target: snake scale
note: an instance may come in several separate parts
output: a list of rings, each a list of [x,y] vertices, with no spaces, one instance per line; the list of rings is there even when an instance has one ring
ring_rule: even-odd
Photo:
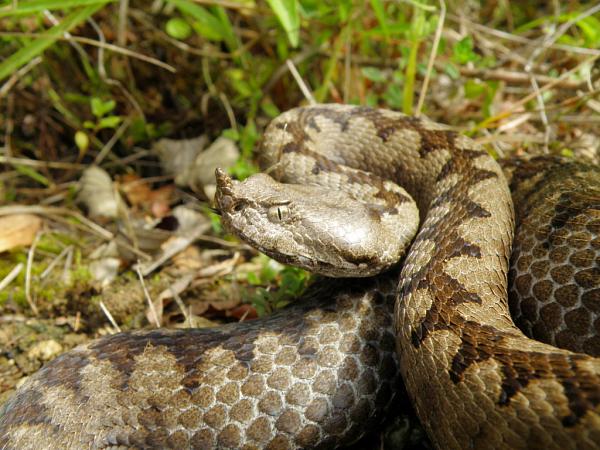
[[[212,329],[137,331],[102,338],[60,356],[29,378],[4,405],[0,417],[0,448],[326,448],[349,445],[403,405],[394,402],[394,392],[402,378],[411,402],[436,448],[538,448],[577,449],[600,448],[600,366],[598,337],[592,332],[600,327],[600,172],[595,168],[546,158],[506,168],[515,189],[518,230],[511,268],[508,274],[513,228],[513,208],[507,181],[496,161],[467,138],[441,125],[385,110],[339,105],[320,105],[291,110],[276,118],[265,132],[264,159],[273,177],[292,183],[295,175],[346,185],[375,199],[373,205],[360,210],[373,224],[399,214],[399,205],[410,200],[387,179],[402,185],[419,206],[421,226],[401,266],[374,277],[327,281],[309,288],[305,301],[266,318]],[[257,222],[300,225],[294,199],[269,204],[270,195],[256,201],[237,193],[240,184],[219,173],[217,199],[226,223],[234,227],[235,217],[255,217]],[[366,273],[376,260],[341,249],[340,259]],[[292,231],[287,242],[325,246],[326,240],[318,232],[300,237]],[[269,254],[271,236],[259,230],[245,236]],[[527,338],[512,322],[509,309],[523,328],[573,352]],[[353,236],[354,223],[347,217],[337,228]],[[511,297],[507,299],[507,275],[511,280]],[[252,216],[248,210],[266,208]]]

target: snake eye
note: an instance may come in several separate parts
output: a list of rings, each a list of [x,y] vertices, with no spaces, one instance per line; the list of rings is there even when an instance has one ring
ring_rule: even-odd
[[[280,222],[286,220],[290,215],[290,211],[287,205],[277,205],[269,208],[267,212],[268,219],[274,222]]]
[[[233,210],[236,212],[239,212],[243,210],[245,206],[246,205],[242,202],[238,202],[233,206]]]

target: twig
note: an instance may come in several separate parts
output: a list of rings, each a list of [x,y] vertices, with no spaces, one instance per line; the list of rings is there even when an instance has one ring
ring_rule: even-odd
[[[291,60],[294,65],[297,65],[317,54],[323,52],[327,49],[328,45],[326,42],[317,48],[314,47],[308,48],[295,55]],[[264,86],[262,90],[264,94],[268,93],[284,74],[289,71],[289,67],[286,59],[286,63],[279,66],[273,73],[270,79]],[[356,60],[355,56],[353,59]]]
[[[73,247],[74,246],[70,245],[66,247],[65,247],[58,256],[56,256],[42,273],[40,276],[40,280],[44,280],[52,271],[56,266],[66,255],[69,251],[72,251]]]
[[[441,37],[446,15],[446,5],[444,0],[439,0],[440,6],[440,11],[433,43],[428,62],[426,74],[422,86],[415,112],[416,117],[420,115],[425,99],[431,74],[436,57],[439,44]]]
[[[562,24],[556,31],[556,32],[546,38],[541,45],[535,46],[529,59],[528,63],[525,67],[525,70],[529,72],[533,64],[539,55],[540,55],[549,48],[553,46],[558,39],[572,26],[583,19],[600,11],[600,2],[594,6],[588,9],[574,18]]]
[[[226,94],[223,92],[219,92],[218,98],[220,99],[222,103],[227,115],[230,122],[231,128],[236,131],[238,130],[237,121],[236,122],[235,114]]]
[[[10,77],[0,88],[0,99],[7,95],[7,94],[18,81],[26,74],[36,66],[42,62],[42,59],[39,55],[31,60],[25,65],[15,72]]]
[[[548,154],[548,145],[550,140],[551,132],[550,126],[548,120],[546,113],[544,100],[537,82],[535,78],[531,76],[531,84],[533,89],[535,93],[539,108],[539,112],[540,118],[544,127],[544,152]]]
[[[548,146],[550,139],[551,131],[545,109],[544,100],[536,79],[532,74],[533,67],[538,57],[555,43],[559,37],[566,33],[568,29],[579,21],[591,15],[600,10],[600,3],[580,14],[576,17],[564,23],[552,34],[543,40],[542,45],[535,46],[527,62],[524,67],[524,71],[530,76],[531,83],[539,108],[540,119],[544,127],[544,151],[548,153]]]
[[[38,232],[35,237],[29,249],[28,253],[26,273],[25,284],[25,295],[28,303],[35,316],[39,315],[39,310],[35,304],[31,295],[31,274],[35,249],[43,232]]]
[[[485,120],[477,125],[476,129],[479,129],[489,127],[491,123],[497,122],[511,115],[516,111],[538,95],[545,91],[550,89],[560,82],[561,80],[566,78],[580,69],[583,65],[591,63],[599,58],[600,58],[600,54],[588,58],[569,70],[563,73],[554,81],[547,84],[540,88],[538,92],[533,92],[514,103],[510,108]]]
[[[0,206],[0,216],[25,213],[38,214],[52,216],[62,216],[69,215],[80,221],[96,234],[105,239],[109,240],[114,238],[114,234],[109,231],[96,224],[77,212],[63,207],[42,206],[36,205],[12,205],[8,206]]]
[[[52,161],[36,160],[25,158],[20,158],[8,156],[0,156],[0,164],[5,164],[20,165],[34,167],[38,167],[56,169],[79,170],[84,169],[89,166],[83,164],[62,162],[58,161]]]
[[[209,223],[197,226],[188,236],[178,236],[172,239],[169,246],[156,259],[145,264],[138,263],[138,268],[144,276],[146,276],[155,270],[175,255],[189,246],[199,236],[206,232],[210,227]]]
[[[145,115],[141,107],[133,95],[125,88],[121,82],[107,75],[104,62],[104,47],[99,47],[97,59],[98,71],[101,77],[107,84],[118,87],[141,117],[145,119]],[[106,44],[106,40],[103,32],[101,28],[91,16],[87,21],[95,30],[101,43]],[[102,149],[106,148],[106,146]]]
[[[203,76],[207,86],[209,92],[212,97],[217,98],[221,101],[225,110],[227,115],[230,122],[231,128],[237,131],[237,123],[234,112],[227,97],[224,93],[219,91],[216,87],[212,79],[210,72],[210,63],[209,58],[203,58],[201,64]],[[204,104],[202,108],[201,108],[204,114],[207,114],[206,107],[205,109],[206,104]],[[206,98],[208,102],[208,96],[203,98]]]
[[[317,104],[317,103],[311,92],[297,70],[293,62],[289,59],[285,61],[288,68],[295,80],[302,92],[305,97],[311,106]]]
[[[196,274],[196,278],[201,278],[218,276],[222,276],[230,272],[235,266],[238,262],[240,258],[240,253],[236,251],[231,258],[211,265],[198,270]]]
[[[129,7],[129,0],[120,0],[119,9],[118,22],[117,43],[121,46],[125,46],[127,42],[127,15]]]
[[[0,282],[0,291],[4,290],[20,273],[24,267],[23,263],[18,263]]]
[[[507,40],[529,45],[537,42],[527,38],[484,26],[471,21],[465,18],[450,14],[446,16],[455,22],[466,23],[470,26],[483,32]],[[548,47],[553,49],[568,52],[596,56],[600,56],[600,50],[561,44],[553,44]]]
[[[64,31],[63,34],[64,39],[68,41],[71,46],[76,50],[82,60],[89,60],[89,56],[83,49],[79,43],[73,40],[70,31]],[[60,25],[60,21],[54,16],[50,10],[46,9],[43,12],[44,15],[49,21],[55,27]]]
[[[99,47],[140,60],[159,67],[173,73],[177,72],[176,68],[155,58],[124,48],[118,46],[118,45],[107,43],[102,43],[96,40],[90,38],[79,36],[72,36],[68,39],[64,37],[57,37],[56,40],[68,40],[92,46]],[[40,39],[45,37],[38,33],[6,32],[0,32],[0,36],[16,36],[37,38]]]
[[[244,322],[250,312],[250,308],[248,308],[243,314],[240,318],[238,322]]]
[[[63,268],[63,272],[62,279],[63,283],[68,284],[71,282],[71,268],[73,261],[73,247],[69,245],[67,254],[65,259],[65,263]]]
[[[109,140],[103,147],[95,158],[94,163],[96,165],[100,165],[103,160],[106,156],[112,149],[118,140],[123,134],[130,124],[130,119],[126,118],[112,136]]]
[[[179,308],[184,316],[185,320],[188,324],[188,328],[192,328],[193,324],[192,323],[191,316],[186,309],[184,304],[179,294],[170,286],[169,288],[172,295]]]
[[[139,263],[138,264],[135,269],[141,284],[145,297],[147,301],[157,328],[160,328],[160,323],[156,309],[144,282],[144,277],[142,274]]]
[[[352,49],[352,33],[351,31],[347,33],[345,46],[344,65],[344,103],[348,103],[349,99],[351,83],[351,77]],[[352,26],[351,22],[348,27]],[[295,65],[294,68],[295,71]]]
[[[121,332],[122,331],[118,325],[114,318],[108,309],[105,305],[101,299],[99,302],[100,307],[105,315],[108,319],[111,324],[117,331],[117,332]]]
[[[500,142],[507,143],[531,143],[542,144],[544,143],[544,139],[528,133],[512,133],[510,134],[496,134],[485,136],[479,137],[473,140],[478,144],[482,145],[484,144]]]
[[[0,206],[0,216],[23,213],[38,214],[52,217],[55,220],[60,221],[69,225],[83,228],[87,231],[97,235],[103,239],[108,240],[114,239],[114,234],[88,219],[78,212],[63,207],[59,207],[35,205],[11,205],[9,206]],[[151,259],[148,254],[138,249],[119,239],[117,239],[115,244],[130,251],[138,256],[147,260]],[[67,220],[64,216],[70,216],[78,220],[81,224],[75,223]]]
[[[477,78],[484,80],[492,80],[503,81],[510,84],[529,84],[531,80],[529,74],[521,72],[503,69],[480,69],[471,67],[461,66],[459,69],[461,75],[466,77]],[[556,86],[567,89],[579,89],[586,85],[586,81],[572,80],[561,80]],[[555,82],[557,78],[535,73],[530,74],[542,85]],[[442,68],[444,64],[439,62],[435,67]]]
[[[191,0],[195,3],[202,4],[209,6],[213,6],[217,5],[227,9],[240,10],[261,11],[265,12],[265,8],[259,8],[252,2],[242,2],[219,0]]]

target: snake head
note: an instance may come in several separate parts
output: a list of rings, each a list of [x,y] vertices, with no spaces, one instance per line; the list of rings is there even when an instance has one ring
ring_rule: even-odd
[[[221,170],[217,168],[215,201],[225,228],[258,250],[285,264],[290,264],[326,276],[343,277],[372,276],[390,267],[403,255],[404,249],[416,231],[418,220],[406,227],[402,213],[390,218],[396,223],[403,221],[401,225],[395,225],[392,231],[385,229],[389,216],[381,207],[360,201],[347,193],[320,186],[281,183],[264,173],[255,174],[242,181],[234,180]],[[418,218],[415,206],[414,215]]]

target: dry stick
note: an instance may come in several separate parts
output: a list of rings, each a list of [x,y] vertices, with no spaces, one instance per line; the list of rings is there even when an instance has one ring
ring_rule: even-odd
[[[99,47],[97,59],[98,61],[98,72],[103,80],[109,85],[118,87],[141,117],[145,119],[145,115],[141,107],[133,95],[125,88],[121,82],[107,75],[104,62],[104,47]],[[95,30],[101,43],[105,44],[106,40],[101,28],[91,16],[87,21]],[[104,150],[105,146],[102,150]]]
[[[431,74],[437,53],[438,46],[440,41],[446,14],[446,5],[444,0],[440,0],[440,12],[437,26],[431,51],[428,62],[426,74],[423,82],[418,101],[415,113],[415,116],[419,116],[424,103]]]
[[[121,332],[122,331],[112,315],[108,309],[105,305],[102,300],[100,300],[99,305],[105,315],[108,319],[111,324],[117,331],[117,332]]]
[[[319,48],[311,47],[304,50],[300,52],[290,59],[294,65],[296,65],[301,63],[315,55],[321,52],[324,52],[329,45],[325,42]],[[268,93],[279,80],[289,69],[287,62],[278,67],[273,73],[269,80],[262,89],[263,94]],[[356,57],[352,58],[356,61]]]
[[[545,103],[538,84],[536,79],[532,75],[531,80],[531,84],[534,91],[539,108],[539,115],[541,120],[544,127],[544,144],[543,149],[544,153],[548,153],[549,149],[548,148],[549,143],[551,134],[551,130],[545,108]]]
[[[24,66],[10,76],[10,77],[0,88],[0,99],[7,95],[7,94],[18,81],[26,74],[36,66],[41,63],[42,59],[39,55],[31,60]]]
[[[63,36],[69,43],[77,52],[82,60],[89,60],[90,59],[88,55],[78,43],[72,39],[72,34],[68,31],[64,31]],[[60,26],[60,21],[54,16],[50,10],[46,9],[43,12],[44,16],[55,26]]]
[[[118,20],[118,24],[117,43],[121,46],[125,46],[127,42],[126,36],[127,28],[127,15],[129,7],[129,0],[120,0]]]
[[[136,272],[139,278],[145,297],[147,301],[157,328],[160,328],[160,323],[156,309],[144,282],[144,278],[140,269],[139,262],[136,267]]]
[[[33,312],[36,317],[39,313],[39,311],[33,300],[31,296],[31,273],[33,262],[33,258],[35,253],[35,249],[43,232],[38,232],[35,236],[34,240],[30,247],[28,254],[27,263],[25,283],[25,293],[26,299],[29,305]]]
[[[344,103],[348,103],[349,99],[349,93],[351,85],[351,79],[352,47],[352,34],[351,30],[347,33],[345,46],[344,67]],[[350,24],[347,26],[351,27],[352,25]]]
[[[218,91],[214,83],[210,74],[209,59],[207,58],[203,58],[201,63],[203,76],[208,88],[209,93],[215,98],[218,98],[222,103],[227,115],[230,122],[231,128],[236,131],[238,130],[237,122],[235,116],[233,109],[225,93]]]
[[[4,290],[20,273],[25,265],[22,263],[18,263],[0,282],[0,291]]]
[[[472,27],[488,34],[493,35],[502,39],[529,45],[537,43],[534,40],[519,36],[506,32],[487,27],[483,25],[473,22],[465,18],[456,16],[452,14],[448,14],[447,17],[456,22],[465,23]],[[596,56],[600,56],[600,50],[561,44],[552,44],[549,48],[562,51]]]
[[[60,169],[66,169],[68,170],[73,169],[77,170],[84,169],[88,166],[84,164],[62,162],[56,161],[50,161],[36,160],[24,158],[20,158],[8,156],[0,156],[0,163],[7,164],[23,165],[24,166]]]
[[[89,231],[106,240],[111,240],[115,237],[114,234],[88,219],[78,212],[62,207],[58,207],[34,205],[12,205],[10,206],[0,206],[0,216],[24,213],[38,214],[52,217],[55,220]],[[116,244],[121,247],[126,249],[147,260],[151,259],[147,253],[133,247],[127,243],[117,239]],[[71,216],[81,222],[80,224],[67,221],[63,216]]]
[[[202,4],[209,6],[214,6],[216,5],[227,9],[240,10],[259,11],[266,12],[265,8],[259,8],[252,2],[238,2],[234,1],[214,0],[191,0],[195,3]]]
[[[114,238],[114,234],[91,221],[79,213],[63,207],[40,206],[36,205],[11,205],[9,206],[0,206],[0,216],[27,213],[54,216],[59,216],[69,215],[80,221],[97,235],[108,240]]]
[[[306,83],[304,81],[297,70],[293,62],[289,59],[287,59],[286,64],[288,68],[295,80],[302,92],[305,98],[306,98],[310,105],[316,105],[317,103]]]
[[[544,101],[536,79],[531,73],[536,59],[552,45],[573,25],[579,21],[591,15],[600,10],[600,2],[598,4],[580,14],[576,17],[562,24],[555,33],[546,38],[541,46],[536,46],[533,50],[524,68],[525,72],[529,74],[532,87],[536,96],[539,108],[540,118],[544,127],[544,151],[548,153],[548,146],[550,139],[551,131],[545,109]]]
[[[530,77],[527,73],[503,69],[482,69],[467,67],[460,67],[459,70],[461,75],[474,78],[479,78],[485,81],[486,80],[503,81],[510,84],[530,84]],[[562,80],[557,86],[568,89],[578,89],[584,87],[587,82],[575,80]],[[538,83],[545,84],[556,81],[556,78],[545,75],[534,73],[530,74],[535,77]],[[443,63],[436,63],[436,67],[443,68]]]
[[[5,148],[8,156],[12,156],[12,137],[14,129],[14,119],[13,115],[14,111],[14,94],[7,95],[6,115],[5,134],[4,138]]]
[[[131,122],[129,118],[126,118],[119,127],[109,140],[103,147],[95,158],[94,164],[99,166],[106,156],[112,149],[122,135],[129,126]]]
[[[475,129],[487,128],[492,123],[497,122],[513,114],[518,109],[534,98],[539,94],[537,92],[533,92],[516,102],[508,109],[484,121],[475,127]],[[571,75],[580,69],[584,65],[591,63],[600,58],[600,52],[599,54],[586,59],[576,66],[568,71],[560,75],[556,80],[545,85],[539,89],[539,93],[542,93],[560,83],[561,80]]]
[[[59,255],[55,257],[47,267],[42,273],[40,276],[40,280],[44,280],[67,254],[67,253],[73,249],[73,245],[69,245],[63,249]]]
[[[124,48],[118,46],[118,45],[107,43],[102,43],[93,39],[85,37],[70,35],[72,36],[68,39],[64,37],[57,37],[56,40],[67,40],[106,49],[132,58],[140,60],[159,67],[173,73],[177,72],[176,68],[155,58]],[[0,36],[16,36],[38,38],[45,38],[39,33],[33,33],[11,32],[0,31]]]
[[[230,122],[231,128],[236,131],[238,130],[237,122],[235,116],[235,114],[228,99],[228,98],[224,92],[219,92],[218,97],[221,101],[225,109],[227,115]]]
[[[103,44],[93,39],[82,37],[73,37],[74,40],[81,43],[99,47],[137,59],[146,62],[164,69],[170,72],[174,73],[178,72],[176,68],[155,58],[124,48],[108,43]]]
[[[250,308],[248,308],[243,314],[240,318],[238,322],[244,322],[246,318],[250,312]]]
[[[599,3],[585,11],[574,18],[562,24],[555,33],[546,38],[541,46],[536,46],[533,51],[525,70],[530,69],[534,62],[540,54],[555,44],[556,41],[572,26],[583,19],[600,11],[600,3]]]
[[[65,263],[63,269],[62,282],[68,285],[71,281],[71,268],[73,261],[73,248],[74,247],[70,246],[65,259]]]
[[[188,328],[192,328],[192,321],[191,316],[186,309],[184,304],[180,296],[172,287],[173,286],[169,286],[169,289],[179,308],[184,316],[185,320],[188,324]]]
[[[504,65],[507,61],[509,62],[513,61],[518,64],[522,65],[526,63],[526,59],[514,50],[505,45],[497,39],[490,39],[489,36],[476,29],[469,29],[469,33],[476,37],[477,41],[479,42],[493,54],[499,62]]]

